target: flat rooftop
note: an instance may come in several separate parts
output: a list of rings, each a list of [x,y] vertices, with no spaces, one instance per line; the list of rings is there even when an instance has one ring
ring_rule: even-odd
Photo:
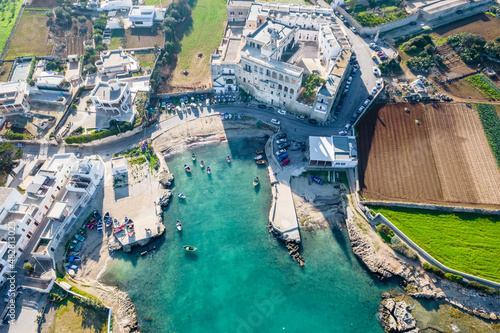
[[[139,16],[154,15],[155,11],[155,7],[153,6],[133,6],[130,11],[129,14],[129,16],[135,15],[133,16]]]
[[[460,6],[469,3],[469,1],[463,0],[443,0],[439,1],[435,1],[427,4],[421,7],[421,11],[422,10],[430,14],[438,12]]]
[[[113,90],[110,85],[106,82],[100,82],[94,89],[92,92],[91,96],[95,96],[99,98],[99,100],[104,101],[112,101],[118,99],[124,90],[126,89],[127,85],[126,83],[121,82],[120,81],[118,85],[119,89]]]
[[[266,22],[253,33],[248,36],[248,37],[266,45],[266,44],[270,44],[272,36],[275,36],[279,45],[281,40],[285,39],[285,38],[295,30],[293,28],[287,25],[271,20],[267,20]]]
[[[226,51],[224,59],[224,61],[235,62],[239,61],[240,55],[241,42],[241,38],[230,38],[226,47]]]
[[[0,187],[0,206],[4,206],[3,205],[7,200],[8,198],[12,193],[15,189],[13,188]]]

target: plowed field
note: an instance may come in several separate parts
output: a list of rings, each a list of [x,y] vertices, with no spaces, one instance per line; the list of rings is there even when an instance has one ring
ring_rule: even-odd
[[[441,103],[424,105],[399,103],[376,106],[358,126],[359,175],[362,194],[370,199],[462,205],[475,205],[487,207],[500,207],[500,172],[492,154],[476,111],[458,103],[450,104]],[[409,109],[409,113],[404,111],[405,106]]]

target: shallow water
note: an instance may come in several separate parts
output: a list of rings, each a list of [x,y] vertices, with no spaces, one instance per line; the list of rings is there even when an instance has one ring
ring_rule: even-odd
[[[266,226],[270,209],[271,193],[266,168],[258,167],[253,160],[253,150],[263,148],[265,139],[253,139],[202,146],[170,157],[167,161],[170,170],[175,176],[175,192],[183,192],[187,197],[185,201],[174,197],[165,214],[166,235],[155,253],[142,257],[138,254],[117,254],[103,275],[104,282],[118,285],[128,292],[136,306],[141,332],[335,332],[384,332],[376,318],[381,293],[397,286],[380,284],[372,279],[353,255],[345,231],[320,230],[301,233],[306,267],[300,268],[277,241],[269,236]],[[191,244],[199,249],[195,254],[185,253],[181,245]],[[213,170],[211,175],[198,167],[201,160]],[[174,225],[178,218],[183,225],[182,233],[177,232]],[[252,184],[255,175],[261,179],[261,185],[255,189]],[[191,177],[183,169],[184,163],[192,167]],[[197,166],[192,166],[191,152],[197,155]],[[231,155],[231,165],[226,162],[226,155]]]

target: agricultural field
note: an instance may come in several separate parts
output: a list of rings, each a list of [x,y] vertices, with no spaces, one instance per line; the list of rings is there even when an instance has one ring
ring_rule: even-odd
[[[47,25],[48,18],[45,14],[45,10],[34,10],[26,9],[23,14],[18,25],[13,33],[14,33],[13,38],[7,53],[6,59],[12,59],[23,56],[46,56],[51,55],[53,45],[46,43],[49,28]]]
[[[21,9],[22,3],[23,5],[23,0],[17,0],[13,1],[3,0],[0,4],[1,5],[0,12],[0,50],[3,50],[8,39]]]
[[[187,20],[177,26],[178,36],[183,36],[180,42],[181,48],[175,70],[170,85],[180,87],[189,87],[205,85],[209,82],[209,68],[210,54],[221,42],[224,29],[224,23],[227,18],[225,9],[226,1],[222,0],[198,0],[192,11],[192,20]],[[188,75],[183,74],[184,71],[188,71]]]
[[[500,207],[500,172],[487,140],[484,130],[476,110],[459,103],[417,104],[400,103],[375,106],[357,127],[359,138],[358,144],[360,183],[362,195],[368,199],[446,204],[463,206]],[[405,106],[410,112],[405,112]]]
[[[156,45],[161,47],[165,44],[163,32],[159,30],[154,32],[151,31],[151,29],[143,28],[136,28],[134,29],[126,29],[128,30],[117,29],[113,30],[110,47],[111,51],[120,48],[118,47],[127,48],[136,48],[153,47]]]
[[[0,66],[0,82],[6,82],[8,78],[8,76],[13,65],[13,63],[11,62],[5,62],[1,65]]]
[[[457,21],[447,25],[434,29],[431,34],[440,38],[445,38],[451,35],[467,32],[482,35],[487,40],[492,40],[499,36],[500,36],[500,19],[483,13],[461,20]]]
[[[466,81],[479,91],[485,98],[490,99],[500,99],[500,88],[498,87],[489,79],[483,74],[477,74],[466,78]]]
[[[169,7],[172,2],[172,0],[145,0],[144,6],[153,6],[158,7],[169,8]]]
[[[423,249],[436,259],[448,267],[457,270],[494,281],[500,282],[500,244],[496,236],[500,231],[500,217],[488,217],[483,215],[462,213],[452,214],[433,211],[399,208],[371,207],[376,212],[381,213],[399,229]]]
[[[471,98],[477,100],[487,101],[488,99],[470,83],[465,79],[467,78],[462,78],[451,83],[442,85],[441,88],[447,93],[454,96],[461,98]]]
[[[27,6],[30,7],[41,8],[39,7],[46,8],[53,8],[61,5],[55,0],[27,0]]]

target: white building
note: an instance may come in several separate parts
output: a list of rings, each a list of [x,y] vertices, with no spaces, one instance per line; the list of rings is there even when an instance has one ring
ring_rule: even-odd
[[[63,73],[57,73],[53,71],[44,71],[39,75],[38,75],[35,81],[35,85],[40,89],[65,90],[69,90],[70,86],[68,82],[66,81]]]
[[[24,197],[17,189],[0,187],[0,285],[2,287],[9,275],[9,271],[15,270],[15,266],[20,256],[23,252],[39,223],[39,221],[35,221],[33,215],[37,212],[38,208],[23,204]]]
[[[111,113],[112,115],[119,116],[125,114],[133,115],[133,111],[130,98],[131,93],[130,91],[129,84],[116,79],[112,79],[107,82],[100,81],[94,88],[89,96],[96,110],[100,110]]]
[[[112,172],[113,176],[115,176],[129,172],[128,171],[128,164],[126,158],[123,156],[119,157],[116,157],[111,160]]]
[[[5,82],[7,83],[0,82],[0,112],[26,112],[30,110],[30,102],[28,86],[26,82]]]
[[[132,0],[100,0],[102,1],[96,0],[90,0],[87,4],[87,9],[101,11],[125,10],[129,10],[132,6]]]
[[[132,73],[139,72],[141,68],[140,63],[134,55],[119,48],[118,50],[112,50],[105,52],[101,52],[100,56],[100,60],[95,63],[99,74],[102,76],[115,77],[126,77],[131,75]]]
[[[88,212],[85,208],[95,194],[104,175],[105,168],[104,163],[98,155],[79,159],[73,154],[57,154],[39,170],[32,183],[28,187],[26,193],[29,199],[39,203],[43,212],[39,218],[49,220],[32,254],[35,258],[49,258],[54,260],[55,250],[62,240],[65,233],[71,229],[72,225],[82,213],[87,214]],[[44,181],[40,187],[40,180]]]
[[[131,28],[138,27],[152,27],[156,23],[162,22],[165,16],[165,10],[161,9],[157,9],[153,6],[133,6],[130,10],[128,18],[131,24]]]
[[[240,87],[259,101],[304,114],[323,122],[329,119],[331,110],[339,98],[343,83],[349,74],[350,45],[342,28],[332,21],[333,9],[329,7],[269,3],[255,3],[251,1],[227,1],[228,26],[221,44],[215,54],[211,55],[210,66],[213,88],[216,93],[223,93],[235,91]],[[302,80],[312,72],[328,82],[322,87],[317,88],[315,100],[301,99]]]
[[[355,168],[358,162],[357,157],[357,153],[356,138],[353,136],[337,136],[325,137],[309,136],[309,159],[308,168],[313,169],[338,169]]]

